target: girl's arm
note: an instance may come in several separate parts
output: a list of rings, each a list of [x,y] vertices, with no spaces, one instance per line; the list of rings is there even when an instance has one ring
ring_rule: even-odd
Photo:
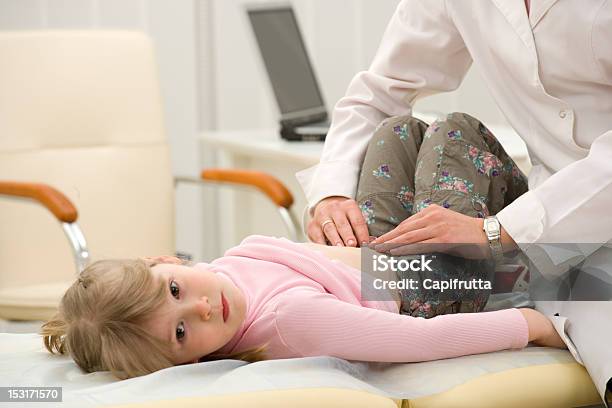
[[[275,312],[277,333],[282,341],[292,352],[294,357],[327,355],[350,360],[389,362],[418,362],[525,347],[530,340],[543,340],[539,344],[562,347],[563,343],[556,344],[544,342],[554,329],[546,317],[535,311],[525,315],[522,310],[512,309],[483,313],[443,315],[430,319],[416,318],[359,306],[340,301],[331,294],[304,291],[292,293],[280,299]],[[547,323],[548,330],[542,330]],[[273,349],[270,356],[275,358]]]

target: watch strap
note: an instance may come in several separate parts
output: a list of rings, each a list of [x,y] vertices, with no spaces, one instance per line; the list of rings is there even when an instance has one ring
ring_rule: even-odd
[[[501,226],[499,222],[495,216],[491,216],[485,218],[483,225],[483,229],[487,237],[492,257],[494,260],[499,261],[503,258],[503,249],[501,243]]]

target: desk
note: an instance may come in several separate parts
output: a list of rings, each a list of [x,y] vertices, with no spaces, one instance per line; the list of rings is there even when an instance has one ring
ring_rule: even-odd
[[[296,172],[318,163],[323,147],[323,142],[291,142],[281,139],[276,129],[261,129],[260,130],[212,131],[201,133],[200,138],[203,157],[213,154],[216,166],[230,168],[237,167],[268,172],[283,182],[294,196],[293,211],[299,220],[307,203],[305,197],[295,177]],[[259,234],[277,236],[286,236],[285,228],[272,204],[259,194],[243,189],[233,189],[221,188],[216,198],[218,215],[209,216],[209,222],[216,222],[218,242],[221,251],[239,243],[242,238],[251,234]],[[528,172],[530,165],[526,147],[511,128],[500,126],[490,126],[491,130],[504,146],[509,155],[514,158],[523,171]]]
[[[271,129],[260,130],[222,131],[203,132],[200,136],[202,157],[214,155],[211,161],[217,167],[251,169],[266,172],[274,176],[284,183],[293,195],[294,199],[292,210],[297,219],[301,219],[302,212],[307,203],[304,194],[295,177],[295,173],[318,163],[323,147],[323,142],[291,142],[281,139],[277,130]],[[237,244],[245,237],[252,234],[257,234],[287,237],[286,229],[273,204],[257,191],[241,188],[227,188],[223,187],[212,193],[207,189],[209,195],[214,194],[217,202],[213,208],[218,212],[217,216],[209,215],[205,218],[207,225],[213,225],[213,235],[217,237],[217,241],[206,243],[218,248],[215,252],[221,254],[227,249]]]

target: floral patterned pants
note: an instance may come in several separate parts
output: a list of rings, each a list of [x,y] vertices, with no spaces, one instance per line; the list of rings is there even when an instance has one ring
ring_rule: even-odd
[[[357,201],[367,223],[371,235],[377,237],[395,228],[405,219],[434,203],[469,216],[482,218],[489,215],[494,215],[528,189],[525,177],[494,136],[480,121],[464,113],[452,113],[444,120],[434,121],[431,125],[410,116],[399,116],[386,119],[377,127],[366,151],[358,186]],[[450,297],[440,298],[439,292],[425,289],[422,284],[418,290],[399,290],[402,301],[401,313],[414,316],[431,317],[441,314],[482,311],[491,293],[483,290],[457,290]],[[421,274],[420,279],[491,279],[494,267],[492,261],[471,260],[438,253],[435,257],[433,271]]]

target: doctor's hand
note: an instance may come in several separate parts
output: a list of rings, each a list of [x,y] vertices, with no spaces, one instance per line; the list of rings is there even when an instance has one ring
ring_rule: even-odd
[[[408,255],[431,252],[431,248],[435,248],[435,252],[441,252],[473,259],[483,259],[490,256],[487,237],[483,230],[483,219],[471,217],[434,204],[402,221],[396,228],[372,241],[369,246],[379,252],[387,252],[393,255]]]
[[[369,241],[369,235],[367,226],[364,218],[355,200],[344,197],[336,196],[332,196],[322,200],[315,206],[314,215],[307,227],[307,234],[311,241],[324,245],[328,242],[334,246],[346,246],[355,247],[362,243]]]

